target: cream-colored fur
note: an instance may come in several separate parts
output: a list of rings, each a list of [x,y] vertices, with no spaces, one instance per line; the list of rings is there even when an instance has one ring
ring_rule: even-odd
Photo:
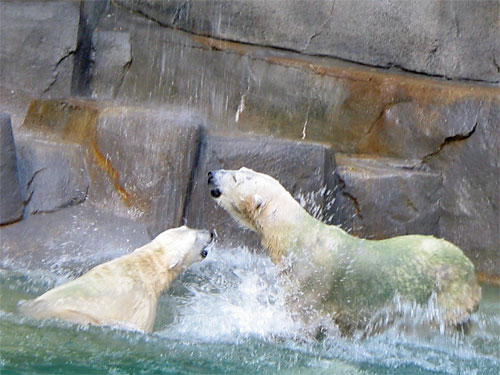
[[[342,331],[347,334],[379,324],[373,320],[379,311],[395,311],[400,307],[398,301],[412,305],[428,306],[434,299],[439,316],[435,321],[440,324],[455,325],[464,322],[477,307],[481,296],[481,290],[477,282],[473,265],[458,247],[442,239],[421,235],[401,236],[379,241],[372,241],[354,237],[336,226],[324,224],[307,213],[275,178],[244,168],[238,170],[221,170],[210,172],[208,184],[212,197],[242,225],[256,231],[273,262],[283,266],[291,291],[291,300],[309,321],[315,315],[332,317]]]
[[[149,332],[154,326],[158,297],[183,270],[193,263],[202,260],[206,255],[205,247],[211,242],[211,234],[207,231],[191,229],[185,226],[168,230],[160,234],[151,242],[131,253],[97,266],[78,278],[59,286],[33,300],[20,303],[20,311],[37,319],[58,318],[74,323],[100,325],[109,325]]]

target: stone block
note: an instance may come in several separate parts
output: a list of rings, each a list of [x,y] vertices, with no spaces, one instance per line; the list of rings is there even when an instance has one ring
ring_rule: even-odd
[[[422,170],[418,161],[413,162],[395,159],[352,156],[336,154],[337,172],[341,187],[337,198],[344,218],[349,218],[344,225],[348,231],[357,236],[370,239],[379,239],[408,234],[426,234],[437,235],[440,216],[439,202],[441,190],[441,176],[437,173]]]
[[[237,169],[245,167],[270,175],[279,180],[286,189],[314,216],[326,222],[334,222],[334,201],[336,182],[334,174],[335,164],[332,151],[328,148],[322,145],[264,138],[241,137],[237,138],[213,136],[208,136],[203,143],[200,160],[189,201],[186,214],[188,226],[215,229],[222,244],[230,246],[248,246],[254,248],[259,247],[259,241],[256,234],[248,230],[242,229],[222,208],[218,207],[210,196],[207,183],[207,175],[209,171],[217,169]]]
[[[0,45],[0,75],[2,79],[2,84],[13,90],[19,90],[27,92],[34,97],[70,96],[73,65],[73,55],[76,49],[80,14],[80,3],[76,1],[1,1],[0,6],[0,31],[2,41]]]
[[[96,123],[96,139],[90,146],[94,161],[92,186],[89,193],[91,199],[97,201],[101,206],[118,214],[131,215],[147,222],[151,234],[155,235],[169,228],[181,225],[185,207],[185,201],[192,178],[192,171],[198,160],[199,144],[203,126],[203,119],[187,111],[148,110],[129,108],[112,108],[101,113]]]
[[[0,113],[0,225],[11,223],[21,219],[23,213],[24,205],[21,197],[18,178],[17,160],[16,149],[13,136],[10,116],[4,113]]]
[[[386,105],[378,118],[361,138],[357,148],[360,152],[368,152],[383,156],[416,159],[422,160],[437,151],[447,139],[466,137],[473,129],[480,115],[484,98],[472,97],[458,98],[442,106],[437,99],[435,103],[426,103],[415,101],[397,100]]]
[[[443,178],[443,187],[442,198],[439,203],[441,208],[441,217],[439,223],[439,231],[441,236],[461,247],[471,259],[476,266],[477,271],[494,278],[498,281],[500,277],[500,258],[499,254],[500,244],[500,141],[499,129],[500,119],[500,101],[498,98],[488,101],[484,101],[475,120],[474,127],[467,134],[448,138],[437,151],[425,158],[425,163],[434,170],[441,171]]]
[[[31,214],[56,211],[62,208],[83,202],[86,198],[90,183],[85,159],[87,154],[79,144],[61,143],[24,133],[17,136],[19,177],[22,195],[25,202],[25,216]]]
[[[72,278],[79,276],[93,267],[97,265],[130,252],[151,240],[144,224],[125,218],[118,217],[85,202],[84,204],[69,207],[50,213],[42,213],[30,216],[20,222],[0,228],[0,267],[8,269],[17,269],[38,271],[47,271]]]
[[[193,169],[197,161],[200,139],[205,123],[203,119],[195,113],[186,109],[171,107],[162,110],[139,107],[124,107],[87,100],[38,100],[32,102],[25,121],[22,130],[56,143],[78,147],[85,151],[85,160],[88,170],[90,185],[88,190],[89,200],[100,207],[114,214],[146,222],[152,236],[170,227],[178,226],[182,224],[186,195],[189,189]]]
[[[97,97],[103,99],[111,99],[115,97],[129,65],[131,62],[131,52],[130,37],[128,33],[111,31],[95,31],[93,35],[94,56],[94,60],[92,80],[90,86],[92,97]]]
[[[150,0],[116,0],[120,4],[162,24],[200,35],[208,35],[215,38],[297,51],[312,55],[330,56],[367,65],[389,68],[395,66],[412,71],[455,78],[498,82],[500,78],[498,71],[500,51],[500,41],[494,36],[499,34],[498,13],[500,9],[498,1],[445,1],[427,0],[416,2],[347,1],[324,0],[311,2],[307,0],[285,0],[271,1],[253,0],[241,2],[187,0],[176,0],[165,2]]]
[[[369,154],[399,158],[421,158],[436,151],[446,138],[470,132],[482,103],[498,95],[498,88],[442,81],[416,75],[393,73],[338,61],[264,47],[222,41],[172,30],[117,8],[110,8],[109,17],[103,17],[99,27],[110,32],[117,27],[130,35],[132,61],[122,79],[115,79],[114,90],[118,99],[127,103],[189,103],[211,120],[211,129],[218,132],[252,132],[282,138],[328,143],[334,149],[344,153]],[[144,66],[148,66],[149,75],[144,73]],[[107,54],[106,49],[95,54]],[[158,2],[155,6],[168,6]]]

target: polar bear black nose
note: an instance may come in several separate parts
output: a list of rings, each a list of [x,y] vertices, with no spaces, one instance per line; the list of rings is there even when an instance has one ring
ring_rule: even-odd
[[[216,198],[220,197],[222,193],[221,192],[219,189],[212,189],[210,192],[211,196],[215,198]]]

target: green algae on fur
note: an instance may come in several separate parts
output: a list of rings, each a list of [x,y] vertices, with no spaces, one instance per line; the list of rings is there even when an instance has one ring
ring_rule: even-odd
[[[283,274],[288,280],[290,300],[303,319],[311,321],[318,315],[332,317],[343,334],[351,334],[357,329],[368,329],[379,324],[376,320],[382,310],[386,317],[398,313],[402,304],[423,308],[428,307],[434,309],[428,324],[451,327],[464,323],[477,308],[481,295],[473,265],[458,247],[445,240],[425,235],[407,235],[384,240],[371,240],[361,239],[350,235],[338,227],[325,224],[309,215],[277,181],[269,176],[243,168],[237,171],[214,171],[209,184],[219,192],[213,197],[240,223],[258,233],[273,262],[283,266]]]

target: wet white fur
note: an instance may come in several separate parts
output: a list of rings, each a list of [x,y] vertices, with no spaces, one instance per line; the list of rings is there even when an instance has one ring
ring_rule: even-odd
[[[202,259],[201,252],[212,240],[209,231],[195,230],[184,226],[168,230],[158,235],[153,241],[131,253],[97,266],[78,278],[53,289],[33,300],[23,302],[20,306],[21,312],[39,319],[58,318],[74,323],[100,325],[109,325],[148,332],[152,330],[155,321],[158,296],[180,273],[184,268]]]

